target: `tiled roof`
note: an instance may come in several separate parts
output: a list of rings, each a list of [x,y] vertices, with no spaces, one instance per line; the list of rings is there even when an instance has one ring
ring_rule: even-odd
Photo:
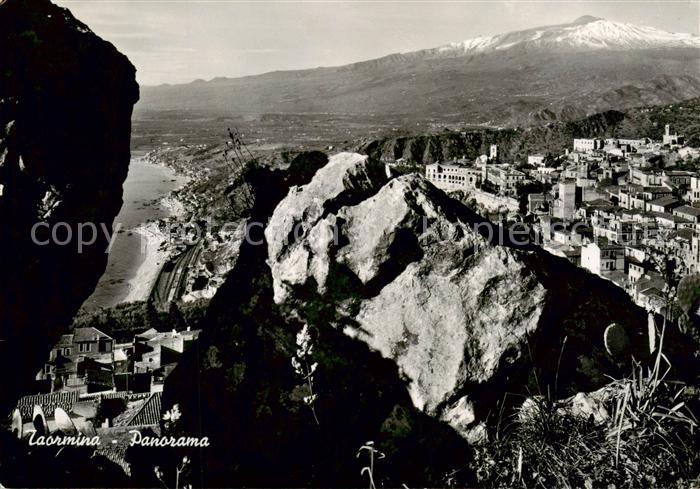
[[[643,191],[646,192],[654,194],[658,194],[671,193],[671,191],[669,188],[661,186],[649,186],[643,188]]]
[[[601,206],[606,207],[613,207],[613,205],[611,201],[603,199],[596,199],[585,203],[584,205],[591,207]]]
[[[679,201],[675,198],[671,196],[665,196],[667,197],[663,197],[650,201],[649,204],[652,205],[660,205],[664,206],[679,203]]]
[[[74,342],[89,341],[93,341],[97,338],[104,338],[113,339],[109,336],[96,328],[92,327],[85,327],[83,328],[76,328],[73,333],[74,337]]]
[[[140,404],[135,406],[118,417],[115,421],[115,426],[140,426],[159,425],[161,418],[161,392],[151,393],[149,398],[143,400]]]
[[[21,397],[18,402],[17,407],[20,411],[23,420],[31,420],[33,412],[34,405],[40,405],[46,417],[53,417],[55,409],[59,407],[70,414],[74,404],[78,401],[79,397],[78,392],[56,392],[58,393],[32,395]]]
[[[98,399],[114,399],[123,398],[129,401],[137,400],[146,398],[150,396],[150,393],[131,393],[123,391],[117,392],[103,392],[92,394],[86,394],[81,396],[81,400],[85,400],[87,398]]]
[[[696,217],[700,216],[700,208],[693,207],[685,205],[684,205],[674,209],[674,213],[681,213],[685,215],[688,215]]]
[[[59,341],[56,346],[59,347],[68,347],[72,346],[73,342],[73,339],[74,335],[72,334],[65,334],[60,337]]]
[[[128,444],[111,444],[109,445],[100,445],[95,448],[95,454],[103,456],[120,467],[128,477],[131,475],[130,465],[126,460],[126,453],[128,448]]]

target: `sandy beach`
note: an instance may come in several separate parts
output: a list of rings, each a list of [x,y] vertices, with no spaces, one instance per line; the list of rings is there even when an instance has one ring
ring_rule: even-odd
[[[128,292],[123,302],[143,301],[147,299],[159,275],[162,266],[167,262],[169,255],[162,245],[166,242],[167,237],[159,230],[156,222],[150,222],[133,229],[133,232],[139,235],[141,242],[140,252],[143,260],[140,264],[136,273],[128,282]]]
[[[107,268],[92,296],[86,301],[85,308],[94,309],[101,307],[112,307],[120,303],[147,299],[161,268],[167,260],[167,249],[160,249],[166,238],[158,229],[156,223],[158,219],[181,218],[185,213],[185,209],[176,197],[177,191],[190,180],[187,176],[177,174],[174,170],[164,166],[151,163],[142,158],[133,158],[124,187],[123,206],[114,223],[119,223],[122,230],[117,237],[111,250]]]

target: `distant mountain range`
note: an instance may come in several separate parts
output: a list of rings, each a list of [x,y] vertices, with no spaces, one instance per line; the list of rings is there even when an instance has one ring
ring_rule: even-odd
[[[316,113],[401,116],[409,120],[436,120],[497,125],[522,125],[553,120],[572,120],[600,111],[646,105],[665,104],[700,96],[700,37],[585,16],[571,23],[531,29],[469,40],[431,49],[393,55],[343,66],[277,72],[238,78],[217,78],[210,81],[199,80],[188,84],[142,87],[142,98],[136,109],[136,117],[150,110],[187,110],[213,114]]]

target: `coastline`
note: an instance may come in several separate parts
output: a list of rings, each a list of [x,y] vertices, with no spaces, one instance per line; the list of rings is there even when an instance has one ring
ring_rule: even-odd
[[[186,218],[186,208],[179,198],[179,192],[191,181],[191,177],[180,173],[174,168],[156,162],[144,155],[135,156],[132,160],[128,177],[124,185],[123,206],[114,222],[120,222],[123,226],[111,251],[107,268],[91,297],[82,306],[88,310],[114,307],[123,303],[147,300],[163,266],[172,255],[166,234],[159,229],[159,224]]]
[[[164,245],[167,241],[167,236],[161,232],[157,221],[151,221],[136,227],[132,231],[140,236],[140,246],[139,253],[143,258],[134,276],[129,279],[127,283],[127,296],[120,302],[133,302],[147,300],[164,264],[170,259],[170,253],[165,249]]]
[[[168,246],[169,236],[160,230],[159,219],[154,219],[141,224],[131,229],[133,233],[139,235],[139,255],[143,258],[134,274],[127,282],[127,295],[119,302],[123,303],[128,302],[144,301],[148,299],[164,265],[172,258],[172,250]],[[174,168],[148,159],[147,156],[138,159],[141,163],[166,168],[174,173],[175,178],[179,179],[182,183],[168,194],[157,200],[158,205],[168,214],[167,220],[178,220],[185,217],[186,209],[183,203],[176,197],[179,191],[191,181],[191,177],[180,173]]]

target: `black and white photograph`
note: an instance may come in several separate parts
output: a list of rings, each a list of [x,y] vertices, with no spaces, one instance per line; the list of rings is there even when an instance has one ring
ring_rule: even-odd
[[[700,488],[700,0],[0,0],[0,488],[339,488],[402,489],[438,488]]]

